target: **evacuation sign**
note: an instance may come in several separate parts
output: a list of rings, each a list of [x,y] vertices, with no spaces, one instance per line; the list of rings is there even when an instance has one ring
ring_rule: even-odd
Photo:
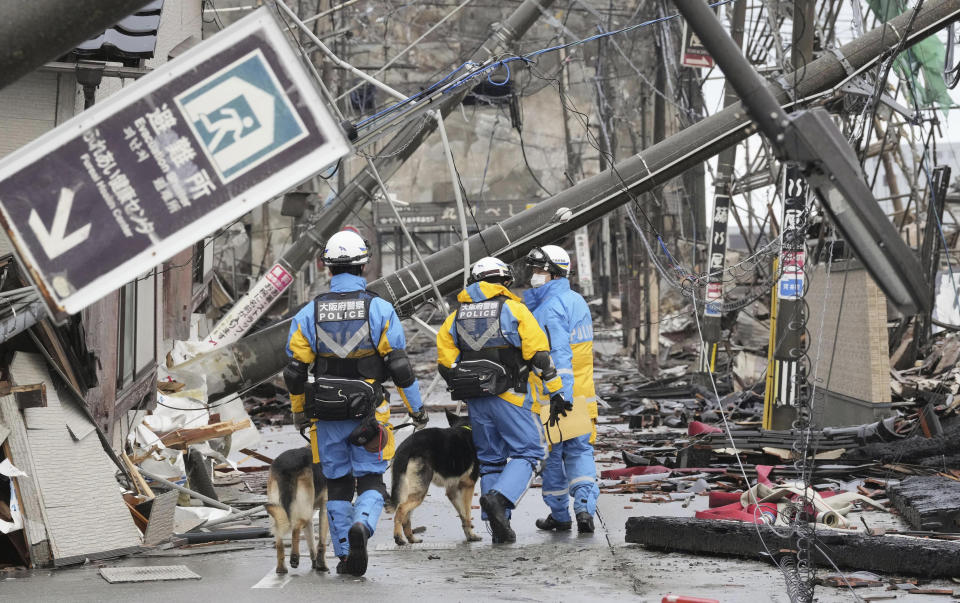
[[[299,57],[295,55],[268,9],[263,8],[9,156],[0,165],[0,217],[21,258],[56,320],[76,312],[266,201],[290,189],[349,152],[349,146],[327,111]]]
[[[684,21],[682,36],[681,64],[684,66],[698,68],[712,68],[715,64],[714,60],[693,30],[688,27],[686,21]]]

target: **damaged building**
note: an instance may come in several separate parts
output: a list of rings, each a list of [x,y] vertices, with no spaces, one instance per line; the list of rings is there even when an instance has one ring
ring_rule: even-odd
[[[260,589],[346,598],[367,591],[404,600],[427,598],[718,601],[828,601],[960,597],[960,300],[956,104],[958,0],[719,3],[572,0],[455,1],[110,0],[79,15],[62,15],[55,0],[36,0],[36,7],[0,7],[17,58],[0,58],[0,358],[0,591],[22,598],[76,595],[78,601],[146,593],[224,599]],[[281,552],[303,535],[278,533],[271,466],[286,450],[323,445],[297,426],[296,389],[286,377],[298,312],[334,285],[323,246],[341,231],[364,239],[366,292],[395,308],[431,430],[471,414],[438,367],[438,330],[464,300],[472,264],[489,255],[509,264],[517,296],[533,290],[528,252],[556,244],[570,256],[564,275],[589,308],[597,414],[589,427],[596,465],[596,532],[542,528],[551,490],[540,466],[511,513],[517,544],[499,542],[478,487],[463,519],[434,487],[403,532],[388,468],[386,507],[369,542],[370,570],[361,578],[324,576],[320,566]],[[387,383],[392,438],[401,447],[424,429],[403,388]],[[43,48],[16,32],[36,29],[36,14],[66,46]],[[321,546],[333,569],[347,559]]]

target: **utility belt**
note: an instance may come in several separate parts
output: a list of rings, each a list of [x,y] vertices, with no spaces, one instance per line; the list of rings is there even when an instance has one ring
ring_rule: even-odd
[[[359,358],[341,358],[317,356],[313,365],[313,375],[337,376],[331,378],[371,379],[378,382],[386,381],[389,377],[383,358],[377,354],[373,353]]]
[[[358,419],[373,415],[375,410],[385,400],[385,393],[382,384],[378,382],[370,383],[362,379],[327,376],[316,377],[312,384],[308,384],[308,395],[306,399],[305,410],[307,418],[328,421]]]
[[[495,396],[512,389],[520,393],[526,393],[527,389],[526,377],[529,370],[512,370],[500,363],[489,359],[473,359],[460,361],[452,370],[448,382],[448,389],[453,400],[461,400],[473,398]]]

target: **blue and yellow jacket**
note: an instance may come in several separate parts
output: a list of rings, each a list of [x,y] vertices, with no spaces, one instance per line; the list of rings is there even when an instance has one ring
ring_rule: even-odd
[[[592,422],[598,415],[597,402],[593,372],[593,331],[592,318],[588,305],[582,296],[571,289],[568,278],[556,278],[537,288],[532,288],[524,292],[524,302],[547,334],[550,342],[552,359],[563,382],[563,397],[574,404],[573,415],[585,413]],[[535,392],[541,402],[549,399],[537,377],[531,374],[531,391]]]
[[[368,321],[371,334],[380,334],[373,337],[377,345],[375,352],[383,357],[395,349],[405,349],[406,341],[400,320],[391,304],[385,300],[377,297],[371,300]],[[315,307],[313,303],[307,303],[295,316],[291,324],[286,352],[288,356],[311,366],[316,358],[317,341],[316,332]],[[333,276],[330,283],[330,292],[341,293],[365,290],[367,282],[363,277],[344,273]],[[416,412],[423,409],[419,386],[417,381],[405,388],[397,388],[400,397],[409,412]],[[389,441],[383,452],[383,459],[393,458],[394,442],[392,431],[389,425],[390,410],[388,401],[384,400],[376,412],[376,419],[388,428]],[[291,408],[293,412],[302,412],[305,400],[302,395],[291,395]],[[366,354],[374,352],[367,349]]]
[[[500,331],[510,344],[520,349],[523,360],[529,362],[537,352],[549,352],[550,346],[546,336],[531,313],[521,300],[506,287],[497,283],[479,282],[470,285],[458,294],[458,300],[462,303],[478,302],[502,296],[506,298],[500,316]],[[438,364],[448,369],[458,362],[460,355],[455,325],[456,312],[452,312],[447,318],[439,330],[437,338]],[[539,412],[539,401],[531,393],[523,394],[511,389],[498,396],[511,404]],[[551,392],[560,390],[562,382],[558,375],[546,384],[546,389]]]

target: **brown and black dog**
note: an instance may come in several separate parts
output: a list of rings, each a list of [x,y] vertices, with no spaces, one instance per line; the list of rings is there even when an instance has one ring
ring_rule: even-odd
[[[394,540],[399,545],[421,542],[414,534],[411,525],[411,513],[426,497],[431,482],[444,488],[447,496],[459,515],[464,533],[468,541],[480,541],[480,537],[474,533],[471,518],[471,505],[476,483],[479,477],[479,468],[468,417],[461,417],[447,411],[447,418],[450,428],[428,428],[416,432],[401,443],[397,448],[392,467],[392,503],[395,510]]]
[[[290,567],[299,566],[299,535],[304,530],[313,568],[319,571],[326,571],[325,552],[329,526],[326,510],[327,496],[327,485],[319,464],[312,463],[312,454],[310,448],[300,448],[285,451],[276,458],[271,466],[267,486],[267,502],[265,506],[271,517],[272,529],[276,539],[277,563],[276,574],[286,574],[283,538],[287,533],[291,533]],[[320,523],[319,550],[314,539],[313,510],[319,510]]]

